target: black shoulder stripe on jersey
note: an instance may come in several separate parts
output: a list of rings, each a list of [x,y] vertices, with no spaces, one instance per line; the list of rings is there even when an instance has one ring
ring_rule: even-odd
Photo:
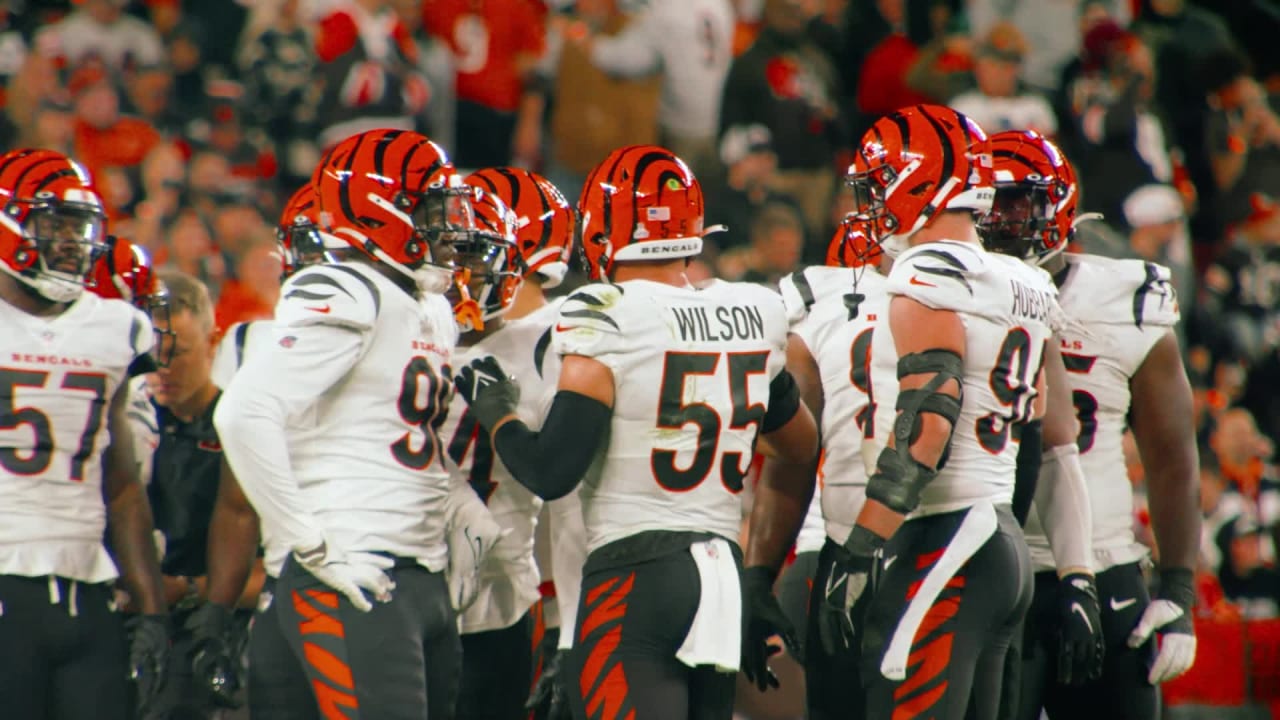
[[[139,355],[131,362],[126,371],[126,377],[131,379],[138,376],[154,372],[159,368],[150,353],[144,353]]]
[[[811,285],[804,270],[804,268],[790,275],[797,290],[807,311],[817,302]]]
[[[1133,300],[1133,314],[1136,327],[1142,328],[1145,317],[1145,299],[1159,281],[1159,272],[1157,266],[1150,262],[1144,262],[1145,279],[1135,292]]]
[[[142,324],[140,320],[139,314],[136,312],[131,314],[130,339],[130,349],[137,358],[139,337],[142,330]]]
[[[586,292],[576,292],[569,297],[567,302],[570,301],[576,301],[583,304],[593,306],[600,307],[605,305],[604,301],[596,296]]]
[[[235,337],[235,350],[236,368],[242,367],[243,361],[243,354],[249,328],[249,322],[239,324],[236,330]]]
[[[955,280],[963,285],[970,295],[974,295],[972,286],[965,276],[963,272],[948,268],[940,268],[920,266],[916,266],[915,269],[920,272],[932,275],[949,278]]]
[[[949,252],[932,248],[925,248],[915,253],[919,256],[924,256],[938,259],[960,271],[967,271],[967,268],[956,256]]]
[[[314,301],[327,300],[335,296],[333,293],[318,293],[303,289],[299,289],[295,288],[286,293],[285,299],[297,298]]]
[[[589,309],[580,310],[562,311],[562,317],[571,318],[579,318],[596,320],[607,324],[620,332],[620,328],[614,319],[605,313]]]
[[[324,286],[331,287],[355,300],[354,296],[335,279],[317,272],[312,272],[298,276],[291,281],[291,290],[285,297],[293,297],[295,292],[300,292],[295,288],[310,286]],[[304,299],[327,299],[333,296],[332,294],[322,296],[311,293],[298,296]]]
[[[539,338],[535,345],[534,352],[534,357],[535,369],[539,376],[543,378],[543,367],[546,354],[549,348],[552,337],[552,328],[549,326]]]
[[[155,421],[154,416],[148,418],[147,414],[138,410],[130,410],[126,412],[126,417],[137,421],[141,423],[153,432],[159,432],[159,429]]]
[[[379,290],[373,282],[368,278],[355,269],[341,265],[327,265],[326,268],[343,272],[357,279],[367,288],[371,295],[375,306],[375,315],[380,311],[380,306],[381,298]]]

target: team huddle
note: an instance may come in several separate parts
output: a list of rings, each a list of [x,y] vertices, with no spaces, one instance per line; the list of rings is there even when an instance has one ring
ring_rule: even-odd
[[[768,666],[778,638],[804,667],[809,718],[1155,719],[1159,684],[1188,670],[1196,655],[1191,613],[1199,518],[1191,397],[1177,342],[1178,304],[1163,266],[1070,253],[1079,190],[1070,164],[1050,141],[1029,130],[987,134],[951,109],[922,104],[880,118],[862,139],[846,177],[856,204],[832,240],[826,265],[788,275],[779,291],[717,280],[695,288],[684,273],[706,235],[702,187],[679,157],[655,145],[617,149],[590,174],[575,208],[547,179],[518,168],[488,168],[462,177],[437,145],[413,131],[369,130],[334,145],[285,208],[279,231],[285,276],[273,319],[228,327],[213,364],[221,394],[213,418],[225,457],[214,510],[251,519],[210,526],[207,601],[189,616],[194,684],[232,704],[244,675],[251,718],[547,718],[664,720],[732,718],[739,671],[762,691],[779,683]],[[0,649],[0,704],[16,718],[141,718],[170,673],[168,616],[142,477],[149,472],[134,406],[147,407],[143,379],[183,347],[144,251],[108,234],[100,196],[77,162],[48,150],[14,150],[0,164]],[[1132,527],[1132,498],[1120,442],[1132,430],[1146,469],[1159,558],[1153,597]],[[242,657],[233,612],[259,555],[267,575]],[[786,613],[775,593],[779,575],[812,571],[803,612]],[[805,527],[817,527],[816,562],[783,565]],[[547,297],[576,262],[590,282],[560,300]],[[536,612],[560,632],[545,655],[530,640]],[[116,575],[135,613],[116,611]],[[554,585],[556,603],[539,602],[546,581]]]

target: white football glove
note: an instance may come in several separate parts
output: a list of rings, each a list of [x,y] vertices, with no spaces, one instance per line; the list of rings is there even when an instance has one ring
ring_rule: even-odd
[[[1148,641],[1154,632],[1159,638],[1159,648],[1157,656],[1149,672],[1148,681],[1154,685],[1173,679],[1186,672],[1194,663],[1196,652],[1196,639],[1190,612],[1194,599],[1194,590],[1189,569],[1167,569],[1161,572],[1161,586],[1159,594],[1146,609],[1128,640],[1128,647],[1136,648]]]
[[[362,552],[344,553],[323,541],[319,546],[307,551],[295,551],[294,556],[301,566],[321,582],[344,595],[356,609],[365,612],[371,611],[373,606],[365,594],[367,590],[378,602],[388,602],[396,584],[386,572],[394,566],[394,561],[390,558],[380,555]]]
[[[446,526],[448,535],[449,561],[447,576],[453,607],[459,614],[465,611],[477,598],[480,586],[480,575],[483,564],[491,549],[511,531],[501,527],[471,487],[463,483],[456,483],[450,490],[446,503]]]

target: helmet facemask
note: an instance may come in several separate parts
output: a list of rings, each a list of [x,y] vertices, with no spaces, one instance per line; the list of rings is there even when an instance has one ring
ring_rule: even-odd
[[[420,289],[430,294],[441,294],[447,291],[453,282],[456,267],[454,261],[454,244],[463,240],[476,230],[476,223],[472,204],[473,188],[451,184],[434,186],[414,199],[404,195],[397,199],[397,205],[409,206],[409,215],[413,229],[413,238],[405,248],[405,255],[410,259],[407,268]]]
[[[870,243],[878,248],[884,247],[899,230],[901,226],[898,220],[889,210],[886,200],[891,189],[899,180],[898,174],[892,166],[883,164],[864,172],[855,172],[846,176],[846,183],[851,188],[853,199],[853,219],[860,224],[868,236]]]
[[[38,201],[29,206],[21,222],[22,245],[15,258],[21,270],[13,274],[40,297],[55,303],[71,302],[81,294],[89,280],[89,275],[97,258],[105,249],[105,217],[99,207],[85,203],[58,201]],[[14,202],[7,211],[9,217],[21,214],[22,205]]]
[[[1021,259],[1031,259],[1036,255],[1045,232],[1051,227],[1054,218],[1055,204],[1051,195],[1049,183],[1025,181],[1012,183],[997,183],[992,211],[980,220],[979,229],[985,249]]]

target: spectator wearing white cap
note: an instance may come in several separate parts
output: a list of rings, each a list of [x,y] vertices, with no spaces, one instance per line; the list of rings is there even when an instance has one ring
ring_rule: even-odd
[[[1023,87],[1018,77],[1028,50],[1027,41],[1014,24],[1007,22],[995,24],[975,52],[973,72],[977,87],[952,98],[948,104],[976,122],[989,134],[1010,130],[1033,130],[1050,137],[1057,133],[1057,121],[1050,103],[1043,94]]]
[[[720,143],[719,154],[726,170],[723,184],[718,184],[707,204],[707,225],[721,224],[727,227],[726,231],[713,236],[719,249],[723,250],[745,246],[750,242],[752,225],[759,210],[770,203],[795,203],[788,197],[780,194],[772,189],[777,178],[777,158],[769,129],[759,124],[733,126],[726,131]]]
[[[1130,229],[1129,240],[1130,250],[1137,258],[1170,267],[1174,288],[1178,293],[1183,317],[1189,316],[1189,305],[1194,302],[1196,292],[1187,219],[1182,197],[1172,185],[1150,184],[1139,187],[1127,196],[1123,204],[1124,220]]]
[[[58,22],[44,28],[37,33],[34,44],[37,51],[48,57],[59,59],[69,65],[74,65],[84,58],[96,57],[117,73],[131,64],[154,65],[165,60],[164,48],[154,26],[123,12],[129,0],[84,0],[80,7]]]

